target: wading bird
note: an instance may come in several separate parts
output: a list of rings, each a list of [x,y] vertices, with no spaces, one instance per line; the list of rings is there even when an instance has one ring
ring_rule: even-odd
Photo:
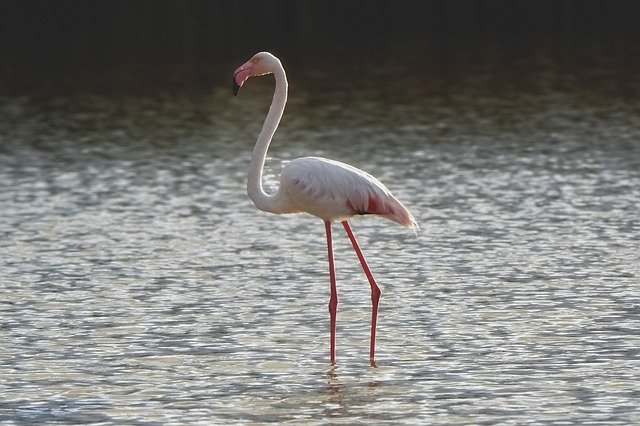
[[[305,157],[292,160],[283,167],[279,180],[279,187],[274,194],[267,194],[262,187],[262,175],[267,151],[280,121],[287,101],[288,85],[285,71],[279,59],[267,52],[260,52],[235,70],[233,77],[233,92],[235,96],[248,77],[275,74],[275,90],[269,110],[253,151],[248,174],[247,193],[259,210],[279,214],[306,212],[324,220],[327,243],[330,281],[330,352],[331,366],[335,365],[335,342],[336,314],[338,302],[332,244],[331,228],[332,222],[340,221],[345,229],[371,287],[372,315],[370,346],[370,362],[372,367],[376,366],[374,356],[378,305],[381,292],[370,270],[347,220],[356,215],[378,215],[413,229],[417,229],[417,223],[409,211],[379,180],[367,173],[347,164],[321,157]]]

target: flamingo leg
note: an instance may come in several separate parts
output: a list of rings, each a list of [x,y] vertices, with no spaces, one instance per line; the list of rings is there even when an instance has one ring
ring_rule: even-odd
[[[370,362],[372,367],[376,367],[375,358],[375,342],[377,318],[378,306],[379,300],[381,295],[381,291],[377,284],[353,233],[347,221],[343,221],[342,223],[350,240],[370,284],[371,288],[372,312],[371,339],[370,337]]]
[[[336,282],[334,261],[332,245],[331,226],[331,222],[325,220],[325,226],[327,242],[328,256],[330,280],[331,285],[330,292],[329,310],[330,314],[330,354],[331,366],[335,366],[335,345],[336,323],[337,306],[338,302]]]

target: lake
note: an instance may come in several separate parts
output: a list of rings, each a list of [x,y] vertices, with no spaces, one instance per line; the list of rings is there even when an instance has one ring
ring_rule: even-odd
[[[329,287],[323,221],[306,215],[277,216],[257,211],[245,193],[246,168],[273,90],[272,78],[250,79],[236,99],[231,96],[231,72],[248,54],[221,67],[219,79],[206,88],[171,88],[152,94],[95,91],[4,94],[0,102],[1,303],[0,420],[18,423],[154,423],[455,424],[631,424],[640,422],[640,107],[638,74],[604,60],[587,69],[564,67],[538,51],[512,62],[452,59],[430,67],[425,59],[378,64],[369,57],[320,63],[291,62],[290,101],[267,159],[266,187],[276,186],[279,167],[292,158],[315,154],[347,162],[377,175],[413,213],[422,228],[415,234],[385,220],[368,216],[351,222],[382,292],[378,322],[377,369],[369,368],[370,287],[342,229],[335,226],[334,238],[339,296],[336,369],[329,369],[328,301]]]

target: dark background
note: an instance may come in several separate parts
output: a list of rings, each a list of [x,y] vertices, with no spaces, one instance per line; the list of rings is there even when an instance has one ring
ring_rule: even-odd
[[[530,1],[490,0],[374,1],[333,0],[315,1],[138,1],[61,0],[57,1],[0,1],[0,88],[7,92],[46,87],[104,89],[124,85],[130,89],[161,85],[212,84],[258,50],[270,50],[287,59],[287,66],[314,60],[322,64],[323,58],[352,55],[389,57],[400,51],[409,51],[430,56],[434,63],[453,55],[476,57],[475,61],[492,60],[483,57],[483,46],[490,45],[514,57],[542,47],[559,61],[569,53],[574,59],[581,56],[575,52],[598,52],[617,66],[638,68],[638,44],[640,40],[640,1],[582,0],[536,0]],[[587,62],[575,66],[589,66]]]

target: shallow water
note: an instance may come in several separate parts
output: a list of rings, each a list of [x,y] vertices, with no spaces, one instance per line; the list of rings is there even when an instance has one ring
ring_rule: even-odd
[[[413,212],[422,227],[417,236],[392,223],[366,216],[352,224],[383,292],[380,307],[376,370],[368,367],[369,287],[343,233],[336,226],[335,243],[339,296],[336,370],[328,371],[328,284],[323,222],[307,216],[275,216],[256,211],[245,193],[245,174],[252,146],[268,103],[272,81],[252,81],[235,100],[225,85],[209,93],[166,93],[155,96],[60,95],[43,98],[27,95],[1,99],[0,206],[2,293],[1,301],[0,420],[22,423],[140,423],[283,422],[317,424],[335,423],[530,424],[627,424],[640,422],[640,251],[640,103],[624,97],[549,89],[492,93],[448,88],[446,81],[395,97],[390,86],[362,83],[360,91],[327,90],[321,79],[303,75],[292,85],[291,100],[268,159],[267,182],[273,186],[281,162],[303,155],[322,155],[351,163],[377,175]]]

